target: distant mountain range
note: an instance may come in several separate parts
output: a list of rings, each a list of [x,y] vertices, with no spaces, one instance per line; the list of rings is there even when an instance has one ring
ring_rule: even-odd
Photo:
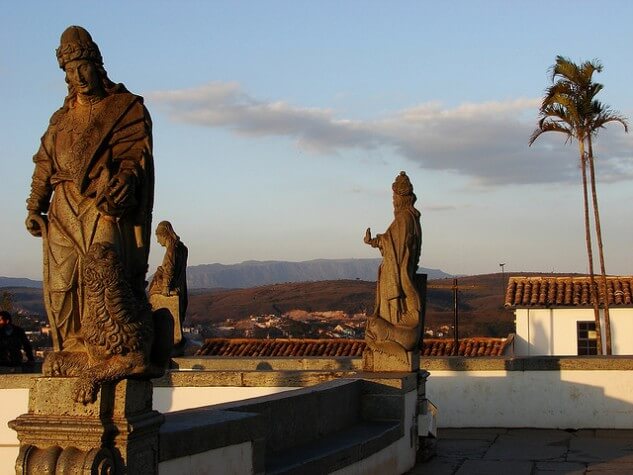
[[[42,288],[42,282],[26,278],[20,278],[6,277],[0,276],[0,287],[19,287],[38,288]]]
[[[348,279],[352,280],[375,281],[381,258],[371,258],[369,259],[320,259],[300,262],[278,261],[247,261],[237,264],[228,265],[220,264],[209,264],[189,266],[187,270],[187,281],[189,289],[230,288],[247,288],[278,283],[295,282],[305,282]],[[41,288],[42,282],[24,278],[0,277],[0,287],[18,287]],[[427,273],[429,280],[451,277],[452,276],[438,269],[419,268],[418,273]]]
[[[381,258],[369,259],[321,259],[299,262],[277,261],[247,261],[234,265],[213,264],[190,266],[187,270],[187,280],[189,288],[247,288],[270,284],[290,282],[304,282],[349,279],[354,280],[375,281]],[[418,273],[427,273],[429,279],[436,279],[452,276],[440,270],[435,269],[419,268]]]

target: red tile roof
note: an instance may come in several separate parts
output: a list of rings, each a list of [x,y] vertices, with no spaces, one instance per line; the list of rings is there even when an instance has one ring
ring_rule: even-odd
[[[339,339],[246,339],[212,338],[206,340],[204,344],[196,354],[202,356],[253,357],[297,357],[301,356],[320,357],[353,356],[361,356],[365,346],[364,340]]]
[[[590,291],[590,281],[588,277],[511,277],[508,283],[505,300],[505,307],[530,307],[571,306],[592,306]],[[607,280],[607,292],[609,306],[622,305],[633,305],[633,276],[609,276]],[[605,297],[605,290],[600,277],[596,275],[595,280],[599,294],[599,302],[603,304]]]
[[[466,356],[470,357],[491,356],[503,356],[512,341],[513,337],[505,338],[473,337],[460,339],[458,341],[457,351],[455,351],[454,339],[424,339],[421,354],[422,357],[447,356]]]
[[[365,340],[342,339],[248,339],[212,338],[206,340],[204,344],[196,354],[198,356],[251,357],[361,357],[366,345]],[[480,337],[460,339],[457,351],[455,353],[452,339],[424,339],[421,351],[421,356],[502,356],[512,340],[511,338],[488,338]]]

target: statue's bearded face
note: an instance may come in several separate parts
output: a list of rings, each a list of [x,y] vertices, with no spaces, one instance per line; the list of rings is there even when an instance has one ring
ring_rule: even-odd
[[[101,90],[101,81],[96,67],[93,62],[86,60],[77,60],[67,63],[65,67],[66,81],[79,93],[85,95],[93,95],[98,94]]]

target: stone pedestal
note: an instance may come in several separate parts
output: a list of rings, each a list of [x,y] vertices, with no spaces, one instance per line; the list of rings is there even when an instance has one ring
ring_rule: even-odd
[[[118,474],[157,473],[158,463],[158,429],[163,420],[163,415],[152,409],[152,385],[150,381],[125,380],[115,383],[104,384],[94,403],[85,405],[72,401],[72,391],[77,378],[49,378],[43,377],[35,380],[29,394],[28,412],[9,423],[10,427],[17,431],[20,442],[20,450],[16,465],[16,474],[66,473],[79,474]]]
[[[183,339],[181,324],[180,307],[180,300],[178,295],[165,296],[161,294],[151,294],[149,300],[156,319],[168,319],[173,326],[173,347],[170,352],[174,357],[183,355],[186,342]]]
[[[407,352],[407,360],[406,362],[401,359],[400,358],[367,348],[363,354],[363,367],[364,371],[384,372],[416,372],[419,368],[420,356],[419,351],[413,351]]]

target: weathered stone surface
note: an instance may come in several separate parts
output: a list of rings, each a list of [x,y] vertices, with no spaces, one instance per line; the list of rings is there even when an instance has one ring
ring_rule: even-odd
[[[162,221],[157,225],[156,236],[159,244],[166,248],[162,263],[156,270],[149,288],[150,302],[154,311],[161,309],[168,311],[172,318],[174,331],[173,336],[173,356],[181,356],[184,352],[185,341],[183,340],[182,325],[185,317],[188,304],[188,295],[186,275],[188,252],[187,248],[176,233],[169,221]]]
[[[163,339],[155,331],[145,289],[154,188],[151,119],[140,97],[130,93],[123,84],[115,84],[108,78],[98,46],[84,28],[72,25],[62,33],[56,58],[68,84],[68,93],[61,108],[54,113],[34,158],[35,165],[27,207],[26,227],[31,234],[43,238],[43,296],[51,329],[54,351],[48,355],[42,371],[49,376],[78,376],[70,398],[88,404],[93,401],[101,384],[133,375],[150,377],[160,374],[162,362],[152,365],[150,358],[152,343]]]
[[[484,440],[490,442],[496,440],[499,435],[506,434],[508,430],[504,428],[459,429],[443,428],[438,428],[438,437],[447,440],[451,439],[474,440]]]
[[[633,474],[633,463],[619,460],[614,460],[609,462],[589,463],[585,473],[588,475],[628,475]]]
[[[179,295],[172,295],[166,296],[159,293],[149,294],[149,301],[154,313],[155,318],[167,318],[170,320],[169,324],[173,329],[173,343],[179,347],[184,346],[182,331],[182,319],[180,299]],[[181,356],[180,351],[174,353],[172,349],[173,356]]]
[[[425,462],[417,464],[411,471],[407,472],[407,475],[454,475],[460,465],[461,465],[462,461],[451,458],[436,456]]]
[[[535,473],[541,475],[564,475],[583,475],[586,469],[585,465],[581,463],[563,462],[536,462],[536,468]]]
[[[419,370],[419,351],[410,351],[406,353],[406,361],[403,360],[393,355],[377,351],[370,350],[366,350],[363,355],[363,367],[365,371],[385,372],[390,371],[413,372]]]
[[[457,473],[464,474],[475,473],[504,474],[524,473],[525,467],[532,466],[532,474],[546,475],[565,474],[622,474],[633,473],[633,462],[630,458],[630,445],[626,437],[621,437],[627,431],[591,430],[572,431],[517,429],[441,429],[438,433],[437,458],[427,462],[418,463],[410,474],[443,473],[452,467],[460,467]],[[477,443],[490,445],[482,461],[482,446],[472,445]],[[562,450],[562,454],[552,460],[552,450]],[[438,459],[441,461],[436,472],[433,462]],[[522,455],[516,456],[521,452],[526,452],[530,456]]]
[[[60,378],[42,377],[35,380],[34,385],[29,394],[28,414],[33,414],[53,416],[65,416],[99,418],[103,416],[112,417],[126,417],[152,411],[152,385],[150,381],[127,380],[117,385],[112,384],[104,385],[95,402],[91,404],[68,403],[68,392],[74,382],[75,378]]]
[[[362,358],[358,357],[233,357],[204,356],[200,357],[178,357],[172,359],[172,368],[177,369],[211,370],[268,371],[293,370],[348,371],[362,371],[363,367]]]
[[[479,459],[483,458],[490,445],[488,441],[484,440],[444,439],[438,439],[437,448],[438,455],[446,457],[451,457],[461,459],[471,458],[472,459]]]
[[[256,414],[228,411],[222,411],[206,408],[201,408],[170,413],[165,415],[165,422],[160,429],[160,447],[159,460],[164,461],[179,458],[217,448],[234,445],[248,441],[264,441],[265,429],[261,416]]]
[[[366,371],[410,371],[418,369],[418,359],[411,356],[411,352],[419,354],[419,346],[424,308],[424,296],[419,292],[420,280],[425,281],[426,276],[416,276],[421,249],[421,238],[420,213],[414,206],[416,199],[411,182],[405,172],[400,172],[392,186],[394,210],[394,220],[385,233],[372,237],[370,228],[365,231],[364,243],[379,249],[383,258],[378,274],[376,294],[376,307],[372,315],[368,317],[365,339],[370,350],[365,353],[374,353],[374,358],[367,357],[364,359]]]
[[[509,474],[516,475],[531,475],[532,473],[533,463],[526,461],[512,461],[466,460],[460,467],[456,474],[457,475],[505,475]]]
[[[152,384],[147,381],[124,380],[118,383],[105,384],[98,393],[95,402],[87,404],[72,402],[69,396],[74,389],[75,378],[39,378],[30,392],[28,413],[10,422],[10,427],[17,431],[21,449],[16,466],[20,473],[31,474],[45,473],[52,467],[53,473],[56,466],[65,467],[66,473],[74,473],[87,465],[95,470],[108,466],[122,473],[155,473],[158,461],[158,429],[164,417],[152,409]],[[101,473],[96,470],[87,473]]]
[[[429,371],[439,370],[460,371],[495,371],[499,370],[516,371],[549,371],[572,370],[633,370],[633,357],[627,356],[586,358],[573,356],[541,356],[519,357],[467,357],[455,356],[453,357],[421,357],[420,366]]]
[[[516,435],[512,432],[499,436],[494,443],[486,453],[484,458],[487,460],[497,460],[503,457],[507,460],[533,460],[556,461],[565,461],[565,456],[569,437],[565,438],[559,434],[560,431],[552,431],[551,438],[544,435],[538,437],[537,432]],[[545,434],[550,431],[542,431]]]
[[[613,438],[593,438],[577,437],[570,440],[569,448],[570,448],[567,460],[574,462],[607,462],[616,460],[620,463],[633,463],[633,440]]]

